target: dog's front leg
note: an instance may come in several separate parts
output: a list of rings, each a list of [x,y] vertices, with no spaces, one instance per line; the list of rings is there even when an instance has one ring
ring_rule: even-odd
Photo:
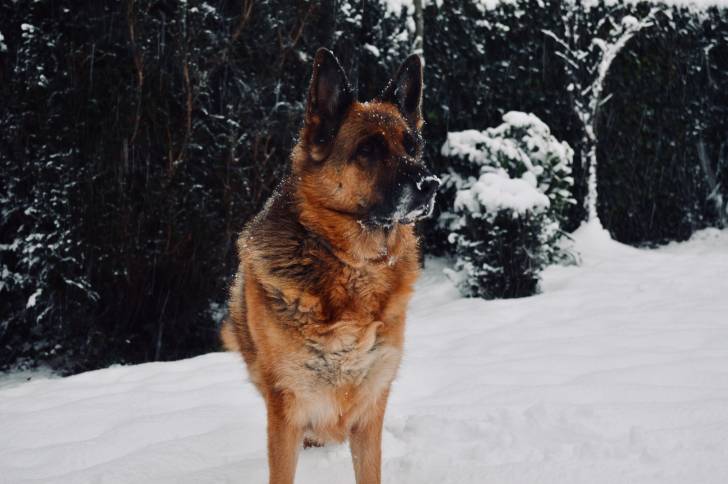
[[[371,410],[364,415],[361,421],[356,424],[350,433],[350,447],[357,484],[381,484],[381,443],[383,420],[388,397],[388,390],[385,390]]]
[[[268,428],[268,446],[269,484],[293,484],[299,450],[303,434],[302,429],[290,423],[286,415],[287,396],[281,392],[272,392],[266,400],[267,406]]]

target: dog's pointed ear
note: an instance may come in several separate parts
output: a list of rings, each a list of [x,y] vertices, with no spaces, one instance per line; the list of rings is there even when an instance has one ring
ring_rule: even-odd
[[[339,62],[330,50],[323,48],[319,48],[314,58],[312,78],[309,88],[305,119],[305,123],[309,133],[309,141],[320,147],[324,146],[333,139],[343,118],[355,98],[345,73]]]
[[[413,54],[406,59],[399,68],[395,76],[389,83],[380,96],[380,99],[384,102],[389,102],[397,105],[401,113],[412,127],[420,130],[422,123],[422,103],[423,81],[423,68],[421,59],[417,54]]]

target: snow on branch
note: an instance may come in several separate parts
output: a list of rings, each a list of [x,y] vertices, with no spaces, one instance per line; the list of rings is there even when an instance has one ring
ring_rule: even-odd
[[[564,67],[570,82],[567,86],[574,111],[582,125],[583,133],[581,151],[581,161],[588,168],[588,181],[587,206],[588,220],[598,220],[596,208],[597,193],[596,170],[596,150],[597,140],[596,123],[600,107],[610,99],[611,95],[603,97],[606,77],[614,60],[631,39],[642,30],[654,25],[657,14],[662,12],[669,16],[662,7],[653,7],[645,17],[639,19],[632,15],[626,14],[616,21],[619,11],[624,7],[618,7],[607,13],[593,25],[588,25],[588,16],[580,9],[567,6],[564,18],[564,32],[560,35],[548,30],[542,30],[543,34],[554,41],[557,47],[556,55],[564,61]],[[582,35],[594,35],[588,43],[583,42]],[[606,25],[610,28],[606,35],[599,36],[599,32],[603,32]]]

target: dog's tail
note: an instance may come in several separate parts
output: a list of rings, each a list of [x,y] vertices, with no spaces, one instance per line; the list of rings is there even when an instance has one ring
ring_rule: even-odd
[[[245,303],[244,284],[243,270],[241,264],[231,286],[229,291],[228,310],[227,314],[220,328],[219,334],[222,345],[226,351],[230,351],[241,352],[245,345],[241,342],[241,338],[246,332],[247,327]]]
[[[235,330],[234,323],[228,318],[224,320],[220,329],[220,339],[222,343],[223,348],[227,351],[231,351],[240,352],[240,347],[239,340],[237,334]]]

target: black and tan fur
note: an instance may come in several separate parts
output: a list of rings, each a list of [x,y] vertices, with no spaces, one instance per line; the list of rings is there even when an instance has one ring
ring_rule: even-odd
[[[220,334],[227,349],[241,351],[252,380],[266,401],[268,420],[268,453],[271,484],[292,484],[298,453],[303,441],[319,444],[349,440],[358,484],[380,483],[381,433],[389,389],[397,371],[402,354],[406,308],[419,270],[418,247],[412,223],[430,212],[437,182],[423,166],[421,129],[422,67],[418,56],[408,58],[379,98],[366,104],[356,101],[341,67],[331,52],[321,49],[316,53],[304,124],[291,157],[291,173],[258,216],[249,223],[238,240],[240,266],[230,293],[229,314]]]

